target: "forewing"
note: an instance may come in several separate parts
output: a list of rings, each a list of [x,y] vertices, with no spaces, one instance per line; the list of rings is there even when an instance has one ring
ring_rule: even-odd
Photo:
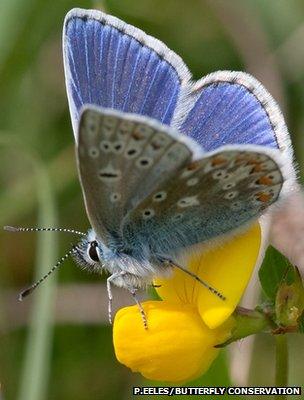
[[[128,214],[124,222],[123,233],[125,241],[147,243],[154,254],[169,254],[184,247],[211,240],[218,236],[228,233],[258,217],[273,203],[278,199],[285,179],[282,174],[281,155],[278,150],[274,152],[276,160],[265,150],[256,146],[238,146],[229,146],[188,165],[178,171],[174,179],[166,182],[155,190],[135,209]]]
[[[180,141],[176,132],[154,120],[144,117],[107,109],[87,107],[82,113],[79,131],[79,143],[77,147],[77,155],[80,178],[88,216],[95,232],[107,242],[111,236],[116,237],[120,235],[121,222],[126,213],[148,195],[160,184],[176,175],[177,170],[191,161],[192,152],[189,148],[190,141],[187,146],[181,140],[188,141],[182,136]]]
[[[139,29],[129,25],[118,19],[96,10],[89,10],[73,9],[66,16],[63,33],[63,47],[66,82],[68,96],[74,131],[76,136],[80,110],[83,104],[91,104],[153,117],[166,125],[170,123],[180,91],[182,79],[187,79],[190,75],[187,68],[179,56],[166,47],[163,43],[156,39],[147,35]]]

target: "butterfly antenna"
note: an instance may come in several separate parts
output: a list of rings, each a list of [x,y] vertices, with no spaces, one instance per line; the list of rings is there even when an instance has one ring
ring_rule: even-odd
[[[211,286],[210,285],[195,274],[187,269],[174,262],[173,261],[168,259],[164,259],[165,262],[179,269],[195,279],[195,280],[199,282],[211,292],[224,301],[226,300],[226,297],[223,295],[216,289]]]
[[[73,229],[63,228],[56,228],[48,227],[44,228],[44,227],[39,228],[37,227],[33,228],[29,227],[18,227],[8,226],[4,226],[4,230],[12,232],[37,232],[48,231],[48,232],[52,231],[69,233],[76,234],[82,236],[86,236],[86,234],[82,232]]]
[[[58,262],[41,278],[38,281],[22,291],[19,295],[18,299],[21,301],[30,294],[47,278],[67,259],[71,254],[77,251],[77,247],[73,246]]]

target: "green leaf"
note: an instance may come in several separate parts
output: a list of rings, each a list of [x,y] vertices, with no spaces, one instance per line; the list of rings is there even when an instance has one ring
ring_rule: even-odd
[[[291,264],[280,252],[271,246],[267,250],[262,264],[259,271],[259,277],[261,284],[263,290],[267,297],[274,302],[278,288],[283,279],[287,279],[288,284],[292,280],[292,276],[290,276],[288,271]]]

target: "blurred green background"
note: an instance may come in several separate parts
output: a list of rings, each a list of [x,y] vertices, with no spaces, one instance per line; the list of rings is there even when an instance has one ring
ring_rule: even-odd
[[[102,8],[165,42],[185,60],[196,79],[214,70],[245,70],[260,80],[278,101],[284,112],[292,137],[301,175],[304,163],[304,45],[304,0],[123,0],[93,1],[85,0],[0,0],[0,225],[41,226],[58,226],[86,230],[88,225],[76,172],[72,132],[66,97],[62,62],[61,33],[64,15],[72,7]],[[74,237],[63,234],[29,234],[1,232],[0,271],[1,288],[0,297],[0,400],[132,399],[132,386],[151,384],[119,364],[115,358],[106,312],[107,303],[103,278],[88,275],[76,268],[70,260],[31,297],[21,304],[16,299],[19,290],[49,269],[69,247]],[[274,384],[274,344],[271,337],[261,335],[252,343],[242,342],[220,356],[206,375],[191,385],[262,385],[269,386]],[[290,386],[303,384],[304,339],[294,334],[290,339]],[[133,303],[121,290],[114,298],[116,307]]]

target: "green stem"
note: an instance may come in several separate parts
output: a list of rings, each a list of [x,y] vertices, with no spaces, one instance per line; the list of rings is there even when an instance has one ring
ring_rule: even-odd
[[[263,313],[256,310],[249,310],[238,306],[233,315],[235,323],[235,327],[230,338],[225,342],[214,347],[220,348],[224,347],[231,343],[251,335],[261,332],[269,331],[271,323],[267,315]]]
[[[288,374],[288,353],[287,338],[285,334],[281,334],[279,335],[275,335],[276,353],[276,362],[275,385],[277,386],[287,386]],[[275,399],[282,400],[287,399],[286,395],[280,395],[275,397],[277,398]]]

